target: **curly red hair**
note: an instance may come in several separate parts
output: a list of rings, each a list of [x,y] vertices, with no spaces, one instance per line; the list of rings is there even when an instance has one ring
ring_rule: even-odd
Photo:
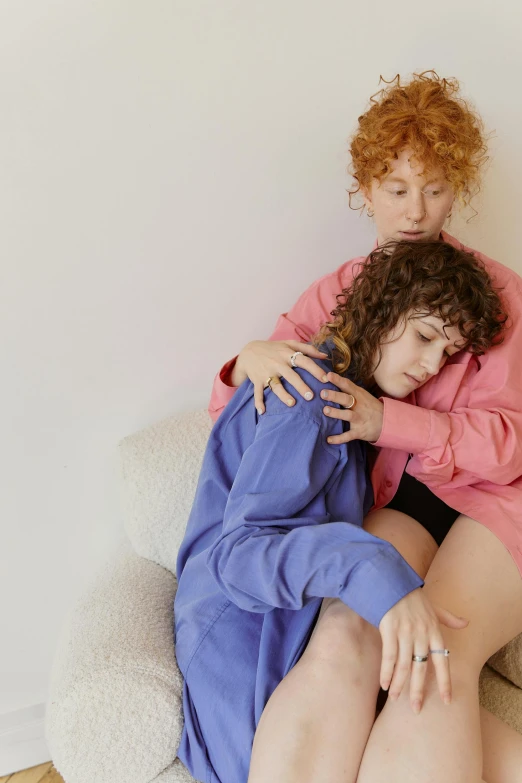
[[[351,139],[350,150],[352,161],[350,172],[355,180],[354,187],[348,191],[351,199],[361,188],[369,189],[373,179],[380,181],[390,173],[392,163],[404,148],[412,150],[415,159],[427,172],[440,167],[461,204],[468,205],[471,199],[480,189],[480,175],[483,164],[487,161],[487,140],[481,118],[471,106],[458,95],[459,83],[455,78],[440,78],[434,70],[414,75],[408,83],[402,85],[399,74],[389,83],[380,76],[380,81],[387,85],[370,98],[371,106],[358,120],[358,127]]]

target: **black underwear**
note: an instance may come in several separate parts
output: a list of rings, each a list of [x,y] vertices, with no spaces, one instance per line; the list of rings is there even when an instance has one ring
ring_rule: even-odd
[[[404,471],[397,492],[387,507],[400,511],[410,516],[420,523],[432,536],[439,546],[443,541],[460,512],[456,511],[450,507],[430,491],[428,487],[408,474]]]

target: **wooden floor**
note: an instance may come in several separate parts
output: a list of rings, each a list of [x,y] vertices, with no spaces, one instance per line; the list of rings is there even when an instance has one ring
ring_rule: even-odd
[[[0,783],[64,783],[63,779],[54,768],[52,762],[47,762],[38,766],[3,777],[0,777]]]

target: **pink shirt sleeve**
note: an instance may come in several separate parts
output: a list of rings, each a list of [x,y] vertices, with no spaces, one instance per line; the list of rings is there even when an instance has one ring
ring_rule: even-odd
[[[458,366],[444,368],[436,380],[435,393],[430,392],[429,384],[416,395],[417,406],[385,397],[383,429],[376,446],[404,450],[414,455],[411,464],[411,474],[430,487],[445,485],[456,488],[485,480],[500,485],[509,484],[522,475],[522,363],[519,358],[522,345],[522,319],[520,313],[522,290],[521,281],[511,272],[512,277],[504,286],[503,294],[505,306],[510,316],[503,343],[478,358],[478,370],[462,381],[467,400],[461,405],[458,398],[453,402],[455,387],[444,383],[444,374],[459,371]],[[435,401],[439,410],[430,409]]]
[[[353,277],[354,264],[364,259],[355,259],[346,263],[334,272],[322,277],[310,286],[300,297],[292,308],[286,313],[280,315],[269,340],[298,340],[302,342],[309,342],[311,338],[319,329],[322,324],[330,318],[330,313],[336,305],[336,295],[349,285]],[[211,418],[216,421],[223,409],[233,396],[237,387],[231,386],[228,378],[237,358],[237,356],[224,365],[215,377],[213,388],[208,409]]]

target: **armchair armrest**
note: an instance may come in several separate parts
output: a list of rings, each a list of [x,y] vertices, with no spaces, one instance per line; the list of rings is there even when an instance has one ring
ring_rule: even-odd
[[[90,587],[69,614],[62,630],[52,668],[46,718],[46,737],[55,766],[69,783],[148,783],[174,763],[182,728],[181,694],[182,678],[175,660],[173,637],[173,602],[177,584],[172,572],[132,552],[125,552],[103,566]]]

